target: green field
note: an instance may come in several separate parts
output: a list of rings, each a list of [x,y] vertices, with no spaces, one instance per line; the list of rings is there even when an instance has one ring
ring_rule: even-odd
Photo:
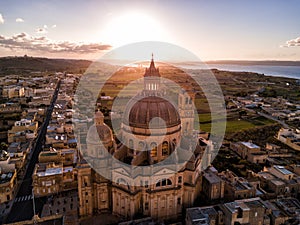
[[[253,116],[245,118],[239,118],[237,114],[230,114],[227,116],[226,125],[226,134],[230,134],[243,130],[266,125],[274,124],[275,122],[264,117],[260,116]],[[200,130],[206,131],[207,132],[211,132],[211,117],[209,113],[204,113],[206,114],[199,114]],[[222,118],[222,116],[216,116],[216,123],[215,121],[216,128],[216,132],[218,132],[218,123],[221,124],[221,122],[217,121],[220,118]]]

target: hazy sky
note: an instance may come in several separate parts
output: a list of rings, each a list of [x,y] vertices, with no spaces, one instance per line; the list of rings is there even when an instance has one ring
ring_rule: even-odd
[[[216,1],[122,1],[78,0],[9,0],[0,2],[0,56],[13,55],[27,55],[67,58],[97,58],[110,49],[130,43],[140,41],[162,41],[176,44],[193,52],[203,60],[234,59],[243,59],[260,60],[265,59],[288,60],[300,60],[300,1],[294,0],[285,1],[273,0],[260,0],[242,1],[238,0]]]

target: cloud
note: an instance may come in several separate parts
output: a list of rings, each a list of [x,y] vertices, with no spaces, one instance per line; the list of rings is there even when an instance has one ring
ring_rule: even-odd
[[[38,28],[34,31],[37,31],[35,32],[39,34],[43,34],[48,33],[48,31],[45,27],[41,28]]]
[[[1,13],[0,14],[0,24],[3,24],[4,23],[4,19]]]
[[[58,26],[55,24],[50,27],[55,28]]]
[[[283,45],[279,46],[282,47],[295,47],[300,46],[300,37],[297,37],[297,38],[289,40]]]
[[[10,37],[5,37],[7,36],[0,35],[0,47],[6,48],[12,50],[28,50],[49,53],[72,53],[81,54],[98,53],[96,52],[107,50],[112,47],[109,45],[98,43],[87,43],[79,42],[79,43],[67,41],[55,41],[51,40],[44,36],[40,37],[36,37],[28,35],[28,34],[23,32]]]
[[[25,21],[21,18],[17,18],[16,21],[16,22],[21,23]]]

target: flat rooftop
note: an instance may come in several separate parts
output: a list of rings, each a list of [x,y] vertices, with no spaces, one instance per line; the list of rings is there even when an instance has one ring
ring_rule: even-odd
[[[285,175],[287,175],[294,174],[292,172],[287,169],[283,166],[281,166],[275,165],[274,168],[281,173]]]
[[[10,181],[13,176],[13,172],[8,172],[10,173],[4,173],[0,175],[0,184],[5,183]]]
[[[208,171],[209,172],[204,172],[204,175],[203,176],[211,183],[219,183],[222,179],[217,175],[212,172]]]
[[[63,172],[63,168],[61,167],[53,167],[51,168],[45,168],[45,170],[38,170],[37,175],[37,176],[41,177],[44,176],[48,176],[62,174]]]
[[[250,209],[245,203],[241,202],[228,202],[230,203],[225,203],[224,206],[232,213],[236,213],[239,208],[243,211],[249,211]]]
[[[207,218],[202,212],[200,208],[190,208],[189,210],[188,208],[186,212],[187,214],[191,220],[191,221],[195,222],[207,219]]]
[[[250,142],[242,142],[240,143],[249,148],[260,148],[260,147]]]

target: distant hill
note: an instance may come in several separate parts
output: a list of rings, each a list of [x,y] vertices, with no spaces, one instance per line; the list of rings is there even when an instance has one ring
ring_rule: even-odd
[[[204,63],[209,64],[222,64],[239,65],[248,65],[246,66],[255,65],[260,65],[277,66],[300,66],[300,61],[283,61],[271,60],[257,61],[239,60],[217,60],[215,61],[207,61]]]
[[[23,57],[4,57],[0,58],[0,75],[17,74],[15,73],[21,74],[40,71],[44,72],[48,71],[49,72],[58,72],[58,71],[62,72],[66,71],[67,72],[76,72],[74,73],[84,72],[88,68],[92,61],[86,60],[62,59],[52,59],[48,58],[34,57],[25,56]]]

